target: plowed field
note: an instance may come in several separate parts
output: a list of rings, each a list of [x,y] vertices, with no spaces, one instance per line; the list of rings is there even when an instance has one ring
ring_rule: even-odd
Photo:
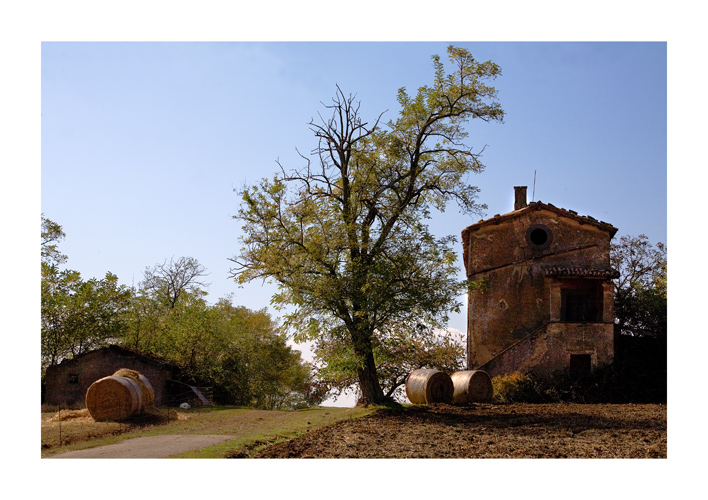
[[[233,452],[232,457],[281,458],[605,458],[667,458],[667,409],[665,405],[589,405],[567,404],[515,404],[503,405],[479,404],[472,406],[431,405],[380,411],[365,417],[345,421],[313,430],[298,438],[270,446],[256,453],[246,448]]]

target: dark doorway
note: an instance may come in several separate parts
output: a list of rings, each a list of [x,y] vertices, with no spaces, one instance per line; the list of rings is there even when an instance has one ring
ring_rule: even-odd
[[[577,378],[589,374],[592,368],[591,354],[570,354],[569,370],[569,374],[571,378]]]

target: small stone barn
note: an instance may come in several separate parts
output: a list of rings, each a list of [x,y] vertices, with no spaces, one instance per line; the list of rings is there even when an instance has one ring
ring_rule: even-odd
[[[121,368],[126,368],[138,371],[148,379],[155,392],[155,401],[158,405],[167,401],[173,380],[177,378],[177,367],[157,358],[115,345],[85,353],[70,359],[64,360],[60,364],[48,367],[45,376],[45,392],[44,403],[56,405],[70,405],[83,402],[88,388],[92,383],[101,378],[111,375]]]
[[[467,275],[472,284],[469,293],[467,340],[468,369],[481,369],[494,376],[517,371],[545,375],[563,370],[573,376],[587,372],[598,366],[612,362],[614,352],[613,335],[614,278],[619,274],[610,267],[610,242],[617,229],[610,224],[538,201],[526,204],[526,187],[515,187],[514,211],[469,225],[462,233],[464,263]]]

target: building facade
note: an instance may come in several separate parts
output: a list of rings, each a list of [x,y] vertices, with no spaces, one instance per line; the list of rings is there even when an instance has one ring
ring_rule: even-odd
[[[527,204],[525,187],[515,187],[514,211],[472,224],[462,232],[464,265],[470,282],[467,337],[468,369],[481,369],[494,376],[515,371],[548,375],[562,370],[572,375],[582,373],[612,361],[614,328],[613,316],[614,294],[613,280],[618,274],[610,265],[610,242],[617,229],[610,224],[538,201]]]
[[[47,368],[45,376],[45,394],[43,402],[54,405],[73,405],[82,403],[85,399],[87,389],[95,381],[111,375],[121,368],[136,370],[147,378],[153,388],[155,403],[159,405],[167,403],[172,392],[173,379],[177,378],[177,367],[155,357],[114,345],[85,353],[74,358],[65,360],[59,364]]]

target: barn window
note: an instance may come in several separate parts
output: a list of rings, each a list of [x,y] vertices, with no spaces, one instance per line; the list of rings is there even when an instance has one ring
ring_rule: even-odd
[[[589,374],[592,368],[592,362],[590,354],[571,354],[569,364],[569,375],[573,378],[577,378]]]
[[[79,374],[77,373],[69,373],[68,376],[68,383],[71,384],[78,384],[79,382]]]
[[[553,235],[549,227],[543,224],[534,224],[527,229],[526,236],[526,240],[530,247],[536,250],[542,250],[549,247],[553,239]]]
[[[574,280],[563,280],[563,284],[561,290],[561,315],[560,320],[563,322],[598,322],[602,320],[603,304],[602,284],[597,280],[593,280],[573,279]]]

